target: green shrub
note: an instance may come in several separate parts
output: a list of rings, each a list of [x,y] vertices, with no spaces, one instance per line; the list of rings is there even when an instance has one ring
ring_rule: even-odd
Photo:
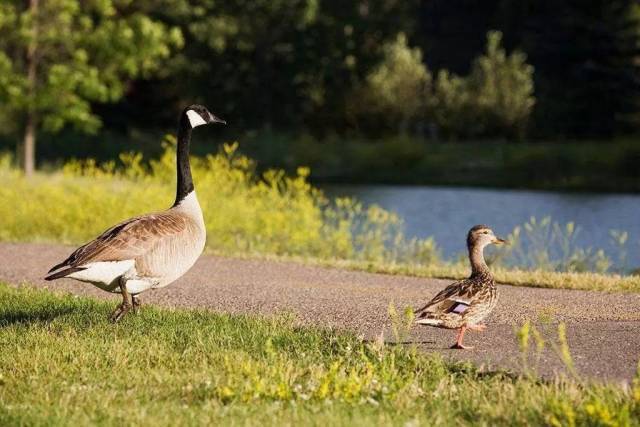
[[[526,63],[526,55],[519,51],[515,51],[509,56],[501,46],[502,33],[498,31],[490,31],[487,35],[486,53],[475,60],[469,79],[470,98],[479,123],[479,133],[485,134],[523,137],[530,116],[535,103],[533,75],[534,71],[533,66]]]
[[[434,86],[434,92],[429,105],[428,118],[436,124],[440,133],[447,139],[456,138],[467,135],[473,135],[479,133],[477,127],[474,117],[472,96],[467,79],[448,72],[447,70],[441,70],[438,73]]]
[[[366,76],[366,84],[355,91],[351,98],[352,110],[357,116],[369,116],[369,121],[383,123],[402,134],[408,134],[410,129],[418,129],[428,123],[434,124],[441,135],[447,139],[483,136],[523,137],[535,102],[533,77],[534,68],[526,62],[526,55],[518,50],[508,55],[501,45],[502,32],[490,30],[487,34],[486,52],[474,61],[471,72],[468,76],[459,76],[441,69],[434,80],[430,71],[423,62],[421,49],[408,47],[406,36],[400,32],[395,40],[384,45],[382,61]]]
[[[199,200],[204,213],[208,236],[207,249],[226,254],[266,254],[334,259],[394,262],[398,261],[431,262],[438,259],[437,250],[431,240],[408,240],[402,234],[402,221],[399,217],[376,206],[365,207],[351,199],[329,200],[308,182],[309,168],[298,168],[295,175],[289,177],[281,170],[268,170],[258,177],[253,161],[237,152],[237,144],[227,144],[219,154],[192,158],[192,168]],[[5,160],[0,163],[0,176],[4,184],[0,189],[0,219],[0,240],[43,240],[78,244],[91,239],[108,227],[126,218],[162,208],[170,204],[175,184],[175,147],[173,138],[169,138],[162,156],[146,163],[141,154],[129,153],[120,156],[121,166],[112,161],[102,164],[89,160],[68,162],[61,172],[40,175],[28,180]]]
[[[534,71],[532,66],[526,63],[526,55],[518,50],[508,56],[501,46],[502,32],[492,31],[487,34],[486,52],[475,60],[470,75],[465,78],[451,74],[444,69],[439,72],[434,85],[432,100],[429,105],[429,116],[447,137],[498,136],[511,137],[523,137],[535,102],[533,77]]]
[[[386,43],[383,47],[383,60],[367,75],[365,87],[358,90],[353,101],[355,110],[367,114],[378,114],[386,123],[398,123],[394,127],[402,134],[406,134],[412,124],[423,115],[427,97],[430,90],[432,75],[422,61],[422,51],[418,48],[410,48],[407,43],[407,39],[405,33],[399,33],[394,41]]]

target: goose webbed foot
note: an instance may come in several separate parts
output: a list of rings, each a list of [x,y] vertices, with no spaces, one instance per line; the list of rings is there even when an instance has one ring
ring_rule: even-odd
[[[133,312],[134,314],[138,314],[140,310],[141,303],[140,298],[138,295],[132,295],[132,306]]]
[[[116,323],[122,319],[133,307],[133,301],[132,297],[129,293],[126,288],[126,282],[121,281],[120,288],[123,301],[116,309],[111,315],[109,319],[112,323]]]
[[[124,302],[122,302],[111,315],[109,319],[112,323],[116,323],[122,319],[132,308],[132,305]]]

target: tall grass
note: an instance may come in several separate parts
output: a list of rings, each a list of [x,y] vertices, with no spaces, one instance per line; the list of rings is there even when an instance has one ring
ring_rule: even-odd
[[[287,176],[282,170],[269,170],[258,177],[253,161],[237,153],[237,144],[227,144],[219,154],[192,158],[192,166],[197,193],[205,215],[208,250],[224,254],[270,254],[321,258],[350,259],[377,262],[417,262],[432,263],[438,261],[438,252],[433,240],[406,239],[402,231],[402,220],[396,215],[375,206],[367,207],[351,199],[328,200],[308,182],[309,169],[299,167],[295,175]],[[76,244],[92,238],[109,226],[129,217],[165,207],[171,204],[175,186],[175,142],[168,137],[163,155],[158,159],[145,162],[140,154],[126,153],[120,156],[120,166],[113,161],[98,165],[94,160],[69,161],[61,171],[26,179],[4,159],[0,165],[0,178],[4,184],[0,189],[0,240],[59,241]]]
[[[562,224],[555,222],[549,217],[545,217],[539,220],[532,216],[529,221],[521,226],[517,226],[508,236],[510,244],[501,251],[496,253],[490,260],[492,264],[523,269],[563,272],[591,272],[606,273],[611,269],[612,259],[600,248],[582,247],[578,245],[577,238],[582,229],[573,222]],[[612,236],[615,240],[619,254],[625,254],[626,233],[622,233],[612,230]]]
[[[105,319],[112,304],[70,296],[61,297],[43,290],[14,289],[0,284],[0,425],[282,425],[640,425],[640,381],[628,388],[575,382],[570,380],[544,381],[500,373],[486,374],[469,365],[446,363],[438,355],[427,355],[412,348],[385,345],[383,341],[366,342],[351,335],[326,329],[296,327],[289,316],[268,319],[189,310],[172,310],[150,307],[114,326]]]
[[[301,167],[291,176],[280,170],[270,170],[258,175],[254,161],[237,152],[238,144],[225,144],[218,154],[191,158],[197,193],[204,212],[208,236],[207,249],[211,252],[228,255],[292,257],[383,271],[430,275],[440,277],[460,277],[469,273],[466,259],[444,261],[433,239],[406,238],[403,231],[403,221],[395,214],[376,206],[365,206],[351,198],[328,199],[308,182],[309,169]],[[126,218],[170,206],[175,189],[175,140],[168,136],[164,143],[164,153],[158,158],[147,161],[138,153],[121,153],[119,162],[111,161],[100,164],[93,160],[74,160],[67,162],[61,170],[39,174],[27,180],[6,156],[0,158],[0,219],[0,241],[50,241],[79,244],[91,239],[108,227]],[[561,225],[548,218],[533,219],[515,229],[509,237],[513,244],[494,253],[489,259],[499,278],[510,283],[558,287],[617,290],[640,290],[640,279],[619,276],[574,276],[579,273],[622,273],[622,268],[612,271],[612,258],[602,249],[581,248],[575,241],[581,229],[573,223]],[[611,231],[620,259],[617,266],[625,264],[627,234],[622,231]],[[552,276],[560,272],[570,272],[573,276]]]

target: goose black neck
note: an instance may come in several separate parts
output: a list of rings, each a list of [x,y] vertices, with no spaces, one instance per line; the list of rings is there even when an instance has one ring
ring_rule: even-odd
[[[189,156],[190,150],[190,143],[192,130],[187,117],[184,113],[181,117],[178,130],[177,143],[177,184],[176,197],[174,206],[179,204],[186,196],[194,190],[194,186],[191,172]]]

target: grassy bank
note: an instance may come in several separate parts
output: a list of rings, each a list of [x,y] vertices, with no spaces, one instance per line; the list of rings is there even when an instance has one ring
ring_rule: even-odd
[[[492,272],[497,282],[510,285],[575,290],[586,290],[610,292],[623,292],[636,293],[640,292],[640,276],[635,275],[606,274],[587,272],[559,272],[540,270],[531,270],[511,269],[500,267],[493,267]],[[294,257],[288,257],[290,261],[309,263],[322,266],[350,269],[375,273],[456,280],[468,277],[469,273],[468,265],[461,263],[439,263],[431,265],[402,264],[394,263],[372,263],[368,262],[330,259],[326,260]]]
[[[191,425],[195,424],[238,425],[408,425],[497,425],[638,425],[640,414],[640,382],[625,390],[612,386],[585,385],[570,381],[541,382],[497,373],[486,375],[467,365],[444,363],[439,357],[421,354],[409,348],[364,342],[351,335],[327,330],[295,327],[289,315],[270,319],[148,307],[114,326],[105,320],[113,304],[30,289],[14,289],[0,284],[0,425]]]
[[[220,154],[192,158],[192,168],[199,200],[204,213],[208,237],[207,248],[211,251],[224,254],[263,255],[290,255],[327,259],[332,258],[383,262],[417,260],[426,263],[437,262],[438,253],[432,240],[406,239],[402,233],[402,221],[397,216],[375,206],[367,208],[351,199],[328,200],[308,182],[309,169],[300,167],[292,177],[279,170],[272,170],[260,175],[255,173],[255,164],[248,158],[237,153],[235,145],[226,145]],[[99,165],[94,161],[70,161],[60,170],[35,176],[28,180],[5,159],[0,165],[0,177],[4,185],[0,187],[0,240],[21,241],[54,241],[75,244],[91,239],[108,227],[126,218],[170,206],[175,192],[175,146],[169,142],[164,153],[159,159],[145,162],[139,154],[123,154],[119,162],[109,162]]]
[[[462,277],[469,273],[466,261],[443,260],[434,239],[411,239],[404,236],[402,219],[376,206],[365,207],[353,199],[329,200],[308,182],[309,170],[301,167],[290,177],[281,170],[272,170],[259,175],[250,159],[238,153],[236,145],[226,145],[220,154],[193,158],[193,170],[207,229],[207,250],[212,253],[248,257],[281,257],[382,272],[453,278]],[[38,174],[28,180],[12,166],[8,157],[0,161],[0,177],[4,185],[0,187],[0,240],[52,242],[76,245],[88,241],[110,226],[124,219],[170,205],[174,191],[175,167],[174,147],[170,139],[161,158],[147,162],[138,154],[121,154],[120,162],[70,161],[61,169]],[[640,291],[640,276],[622,276],[612,269],[612,258],[602,250],[578,247],[575,243],[579,228],[572,223],[562,225],[545,218],[541,220],[533,219],[509,234],[510,245],[493,254],[491,262],[498,279],[506,283],[577,289],[593,289],[613,291]],[[619,254],[625,254],[626,233],[618,232]],[[527,240],[536,244],[520,244]]]
[[[260,168],[282,168],[294,174],[300,164],[311,167],[311,182],[328,182],[372,184],[446,185],[553,190],[619,192],[640,192],[640,138],[627,137],[609,140],[507,141],[434,141],[412,137],[387,137],[379,139],[330,136],[321,139],[307,135],[260,131],[240,135],[241,151],[258,162]],[[39,152],[46,164],[57,163],[72,157],[94,157],[104,161],[118,158],[119,153],[128,150],[140,151],[151,157],[158,157],[162,152],[157,142],[162,132],[134,131],[128,136],[106,132],[93,137],[76,135],[72,131],[57,137],[43,135]],[[202,141],[207,135],[198,135],[199,142],[193,146],[196,154],[203,155],[211,150],[219,141]],[[0,137],[0,151],[12,150],[13,142]],[[236,133],[229,138],[239,138]]]
[[[521,142],[505,141],[438,142],[408,137],[393,137],[377,140],[331,137],[321,140],[310,137],[271,133],[263,133],[243,140],[243,151],[263,164],[292,170],[299,164],[310,165],[312,172],[311,179],[320,182],[331,182],[469,186],[476,187],[519,188],[551,190],[622,192],[640,192],[640,172],[637,165],[640,160],[640,143],[632,138],[606,141],[525,141]]]

